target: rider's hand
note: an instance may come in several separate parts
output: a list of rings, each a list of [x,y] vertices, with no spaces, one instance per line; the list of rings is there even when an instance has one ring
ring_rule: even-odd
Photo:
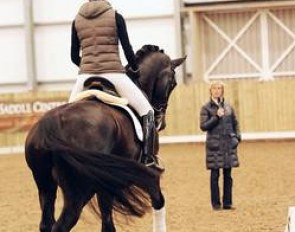
[[[220,107],[217,111],[217,116],[220,118],[224,116],[225,112],[224,108],[222,108]]]
[[[134,82],[136,82],[139,77],[140,77],[140,73],[139,69],[135,70],[132,69],[132,67],[127,65],[125,68],[127,76]]]

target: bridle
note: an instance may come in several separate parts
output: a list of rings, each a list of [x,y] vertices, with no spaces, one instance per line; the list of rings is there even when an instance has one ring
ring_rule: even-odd
[[[154,115],[156,124],[156,129],[159,131],[161,129],[162,123],[163,120],[161,119],[165,118],[166,114],[166,112],[168,105],[167,103],[161,103],[163,104],[158,104],[154,106],[153,107],[154,111]]]
[[[174,79],[169,80],[165,88],[165,97],[159,101],[158,99],[155,99],[155,102],[153,102],[153,106],[155,118],[156,126],[158,131],[160,130],[164,119],[165,119],[167,107],[168,107],[168,99],[171,93],[177,84],[175,78],[175,73],[173,69],[172,68],[173,78]]]

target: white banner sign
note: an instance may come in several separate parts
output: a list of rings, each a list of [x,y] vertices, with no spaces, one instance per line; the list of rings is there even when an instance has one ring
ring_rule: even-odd
[[[21,115],[25,114],[26,115],[28,114],[43,113],[54,108],[64,104],[67,102],[62,101],[44,102],[40,101],[36,101],[34,102],[14,103],[0,103],[0,116],[13,115]]]

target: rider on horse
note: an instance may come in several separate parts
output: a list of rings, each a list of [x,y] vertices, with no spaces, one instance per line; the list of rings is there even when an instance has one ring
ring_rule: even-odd
[[[71,61],[80,68],[79,75],[71,93],[69,101],[73,101],[76,95],[82,91],[85,80],[92,76],[102,76],[114,85],[119,95],[128,99],[129,104],[132,106],[142,119],[143,133],[143,141],[142,162],[146,165],[162,170],[164,169],[159,166],[157,158],[154,153],[155,130],[154,115],[154,110],[142,92],[126,74],[125,69],[122,64],[120,58],[118,45],[120,40],[126,58],[128,62],[129,70],[135,76],[139,76],[139,72],[137,64],[135,60],[135,54],[130,44],[125,22],[123,16],[115,11],[107,0],[89,0],[89,2],[83,4],[80,9],[75,19],[72,24],[71,53]],[[83,52],[80,58],[80,49]]]

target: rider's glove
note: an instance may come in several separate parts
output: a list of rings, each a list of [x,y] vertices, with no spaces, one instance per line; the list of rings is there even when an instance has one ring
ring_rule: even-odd
[[[135,70],[133,70],[131,66],[127,65],[126,66],[125,68],[127,76],[134,82],[136,83],[138,78],[140,77],[140,73],[139,69]]]

